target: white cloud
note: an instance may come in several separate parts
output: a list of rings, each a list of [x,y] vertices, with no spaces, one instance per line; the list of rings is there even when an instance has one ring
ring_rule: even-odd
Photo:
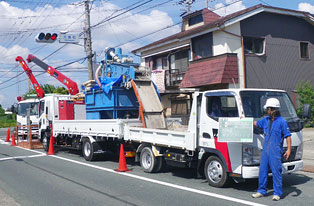
[[[225,0],[225,3],[219,3],[215,5],[215,9],[214,12],[221,16],[225,16],[232,13],[245,9],[246,7],[243,3],[243,1],[231,0]]]
[[[18,71],[24,71],[15,61],[16,56],[21,56],[26,60],[28,54],[32,53],[41,60],[63,45],[58,43],[50,44],[39,44],[34,41],[36,35],[40,32],[57,32],[67,30],[74,33],[81,33],[84,29],[84,5],[80,4],[70,5],[66,5],[56,8],[50,5],[29,9],[15,7],[9,3],[2,1],[0,3],[0,17],[1,21],[0,28],[0,69],[7,70],[12,69],[8,76],[16,75]],[[172,19],[167,13],[155,9],[147,13],[141,13],[135,14],[136,11],[128,12],[101,25],[97,28],[92,28],[92,46],[93,50],[98,51],[97,55],[107,47],[114,47],[122,44],[123,54],[127,53],[135,49],[180,31],[180,26],[176,25],[160,32],[147,36],[136,41],[129,41],[159,30],[174,23]],[[75,45],[67,45],[66,47],[44,61],[49,65],[54,67],[79,58],[86,56],[84,47]],[[113,16],[124,12],[123,8],[112,3],[95,1],[91,11],[91,25],[94,25],[110,16]],[[1,90],[2,88],[14,83],[15,81],[0,85],[1,100],[4,104],[9,105],[15,101],[17,95],[23,94],[27,87],[27,76],[24,74],[18,77],[18,83],[6,89]],[[81,72],[65,73],[68,77],[77,82],[80,88],[80,83],[87,81],[87,70],[86,73]],[[36,77],[39,83],[43,84],[47,83],[59,86],[58,81],[46,74]],[[86,60],[82,65],[81,62],[67,66],[67,68],[86,67]],[[34,63],[29,64],[33,71],[43,71],[37,67],[32,67]],[[5,81],[8,79],[0,76],[0,81]],[[101,60],[103,55],[97,57],[97,61]],[[84,40],[81,38],[80,44],[84,45]]]
[[[50,4],[43,7],[39,7],[33,10],[14,7],[8,3],[2,1],[0,4],[0,18],[3,17],[0,26],[0,44],[4,47],[11,47],[15,44],[25,48],[38,47],[43,46],[43,44],[35,43],[34,38],[40,32],[57,32],[65,30],[77,33],[82,33],[84,26],[84,6],[70,5],[65,5],[58,8],[53,8]],[[124,44],[131,40],[158,30],[174,23],[167,13],[157,10],[153,10],[147,14],[135,14],[128,12],[102,24],[97,28],[92,28],[92,44],[93,50],[100,51],[107,47],[112,47],[123,44],[121,48],[134,49],[136,48],[127,48]],[[98,5],[94,4],[91,13],[91,25],[94,25],[109,17],[112,17],[120,13],[124,12],[120,7],[112,3],[106,2]],[[148,43],[180,31],[180,27],[177,25],[152,35],[143,38],[137,41],[139,46]],[[63,58],[70,57],[81,57],[86,55],[83,47],[75,45],[68,45],[59,53]],[[45,45],[45,48],[37,52],[36,55],[46,52],[48,54],[62,45],[54,44]],[[0,48],[0,55],[7,52]],[[83,38],[79,44],[84,45]],[[112,12],[119,10],[119,12]]]
[[[298,8],[298,10],[308,12],[312,14],[314,14],[314,5],[312,5],[308,3],[299,3]]]
[[[0,64],[7,64],[9,62],[15,62],[15,58],[18,56],[26,56],[30,52],[28,48],[24,48],[18,45],[13,45],[12,47],[8,48],[6,48],[2,46],[0,46],[0,50],[4,55],[1,57]]]

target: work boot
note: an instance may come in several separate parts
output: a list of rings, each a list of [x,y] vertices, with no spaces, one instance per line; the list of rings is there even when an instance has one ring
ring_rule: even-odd
[[[277,195],[273,195],[272,200],[275,201],[279,201],[280,199],[281,198]]]
[[[251,197],[255,198],[259,198],[265,196],[258,192],[251,195],[253,196]]]

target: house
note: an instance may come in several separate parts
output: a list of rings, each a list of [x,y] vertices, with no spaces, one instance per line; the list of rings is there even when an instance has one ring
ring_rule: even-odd
[[[310,13],[267,6],[260,4],[222,17],[207,9],[200,10],[182,17],[182,27],[180,32],[137,49],[131,52],[140,54],[143,63],[152,70],[152,77],[160,91],[163,105],[167,108],[167,116],[179,117],[186,117],[190,109],[191,93],[195,90],[204,90],[234,88],[261,88],[282,89],[287,91],[291,97],[295,99],[294,91],[299,82],[308,80],[314,83],[314,16]]]

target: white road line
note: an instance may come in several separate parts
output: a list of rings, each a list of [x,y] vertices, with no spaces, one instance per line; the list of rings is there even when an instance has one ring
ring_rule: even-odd
[[[100,170],[113,173],[120,175],[126,176],[137,179],[161,185],[178,189],[203,195],[217,198],[233,202],[254,206],[266,206],[266,205],[253,202],[227,196],[214,193],[208,192],[201,190],[191,188],[174,184],[161,181],[143,177],[129,173],[120,172],[116,172],[115,170],[102,167],[86,163],[73,160],[58,156],[53,155],[49,156],[51,157],[59,159],[70,162]],[[20,147],[19,148],[37,153],[44,155],[46,155],[46,153],[41,152]]]
[[[0,157],[0,161],[2,161],[14,159],[20,159],[31,158],[36,157],[45,156],[45,154],[38,154],[36,155],[22,156],[11,157],[1,158]]]
[[[9,142],[5,142],[4,140],[0,139],[0,144],[7,144],[7,145],[11,143]]]

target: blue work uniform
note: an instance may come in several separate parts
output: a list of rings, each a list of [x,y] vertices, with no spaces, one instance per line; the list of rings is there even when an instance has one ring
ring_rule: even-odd
[[[262,194],[262,195],[266,195],[266,190],[269,168],[270,168],[272,172],[273,178],[273,185],[274,195],[282,196],[283,193],[282,188],[282,164],[281,159],[282,161],[283,147],[283,142],[285,138],[291,136],[288,126],[287,121],[280,116],[274,118],[271,126],[271,119],[269,116],[257,121],[256,126],[264,130],[264,141],[262,153],[261,158],[259,174],[259,181],[258,192]]]

